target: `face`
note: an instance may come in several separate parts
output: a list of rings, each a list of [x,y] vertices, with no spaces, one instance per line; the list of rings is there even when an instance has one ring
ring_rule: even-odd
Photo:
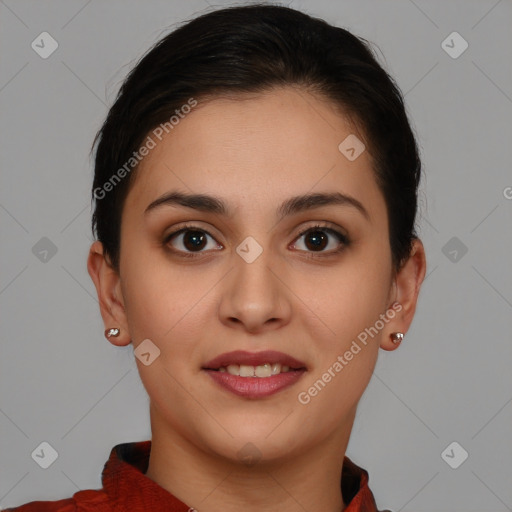
[[[142,161],[123,208],[118,292],[133,348],[148,338],[161,354],[147,366],[137,359],[140,376],[152,403],[152,426],[209,452],[235,460],[246,443],[252,443],[265,460],[278,459],[340,442],[350,430],[358,402],[369,381],[383,336],[389,337],[388,323],[381,321],[395,299],[386,204],[374,178],[370,155],[366,149],[352,162],[337,148],[350,133],[363,138],[331,104],[304,91],[286,88],[242,99],[218,99],[196,106]],[[159,199],[170,193],[210,195],[223,203],[225,211],[212,209],[213,201],[184,204]],[[339,195],[340,201],[289,201],[293,198],[312,194]],[[237,363],[242,363],[242,374],[256,372],[262,377],[237,377]],[[363,343],[365,329],[385,324]],[[247,352],[244,357],[231,351]]]

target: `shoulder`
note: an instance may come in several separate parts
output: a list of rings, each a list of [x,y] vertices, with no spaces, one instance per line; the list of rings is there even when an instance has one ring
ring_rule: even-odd
[[[93,512],[111,512],[111,508],[108,497],[103,490],[82,490],[75,493],[73,497],[54,501],[33,501],[14,507],[2,509],[2,512]]]

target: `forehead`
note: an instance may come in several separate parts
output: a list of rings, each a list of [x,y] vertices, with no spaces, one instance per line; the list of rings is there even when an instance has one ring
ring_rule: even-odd
[[[265,93],[219,98],[200,103],[178,121],[168,133],[164,131],[160,141],[153,133],[148,133],[157,144],[141,161],[126,201],[131,209],[142,210],[159,195],[175,188],[194,193],[206,193],[224,198],[232,203],[234,208],[274,208],[277,203],[290,196],[320,191],[335,190],[355,196],[364,203],[371,216],[379,215],[385,206],[375,181],[370,153],[365,150],[352,162],[340,151],[339,146],[348,137],[364,138],[360,131],[328,101],[303,90],[288,87],[273,90]]]

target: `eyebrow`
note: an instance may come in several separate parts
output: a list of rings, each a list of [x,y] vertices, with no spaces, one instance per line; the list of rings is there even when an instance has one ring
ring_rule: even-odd
[[[349,195],[338,192],[332,193],[314,193],[301,195],[292,197],[284,201],[276,210],[276,215],[280,221],[284,217],[324,206],[336,205],[353,207],[363,215],[367,221],[371,220],[368,212],[360,201]],[[223,200],[217,197],[203,194],[189,194],[176,191],[172,191],[163,195],[150,203],[144,211],[144,215],[161,207],[166,206],[180,206],[195,209],[201,211],[232,217],[234,213]]]

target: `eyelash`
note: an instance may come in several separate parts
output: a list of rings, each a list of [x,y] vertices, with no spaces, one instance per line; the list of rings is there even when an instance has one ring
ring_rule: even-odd
[[[314,251],[300,251],[309,253],[309,257],[313,258],[322,257],[327,257],[332,256],[341,252],[351,244],[350,239],[342,233],[325,225],[317,224],[300,232],[295,240],[299,239],[310,232],[319,231],[325,231],[335,236],[342,245],[340,248],[332,251],[315,253]],[[166,236],[163,241],[164,247],[168,248],[168,245],[171,239],[180,234],[190,231],[198,231],[204,233],[212,238],[214,238],[210,233],[201,227],[190,224],[185,224],[184,226]],[[205,251],[189,252],[173,249],[167,249],[171,252],[185,258],[198,258]]]

